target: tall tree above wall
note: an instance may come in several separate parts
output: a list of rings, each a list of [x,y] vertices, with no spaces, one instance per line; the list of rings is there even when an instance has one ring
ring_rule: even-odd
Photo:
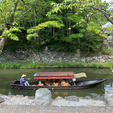
[[[63,9],[71,9],[75,8],[79,10],[77,11],[81,11],[85,8],[86,9],[90,9],[88,8],[92,9],[90,8],[97,10],[103,14],[106,18],[107,20],[113,24],[113,9],[109,10],[108,11],[109,4],[106,2],[102,2],[102,0],[63,0],[63,2],[61,3],[56,3],[54,2],[50,4],[54,7],[53,8],[49,13],[48,11],[48,15],[52,14],[50,13],[56,13],[54,12],[58,13],[57,12],[62,10]]]
[[[0,1],[0,8],[1,8],[0,12],[0,16],[1,16],[0,20],[2,24],[1,23],[2,29],[2,33],[0,39],[1,37],[0,42],[0,50],[2,51],[4,47],[5,43],[6,40],[8,35],[6,34],[8,34],[8,30],[11,28],[14,21],[15,11],[16,13],[17,7],[19,2],[22,2],[24,5],[24,1],[22,0],[4,0]]]

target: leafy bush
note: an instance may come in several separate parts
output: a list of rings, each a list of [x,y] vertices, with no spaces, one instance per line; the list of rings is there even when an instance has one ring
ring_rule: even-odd
[[[102,53],[106,55],[112,55],[113,54],[113,50],[112,49],[104,48],[103,52]]]

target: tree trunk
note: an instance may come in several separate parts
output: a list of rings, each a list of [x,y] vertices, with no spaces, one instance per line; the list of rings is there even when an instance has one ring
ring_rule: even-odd
[[[7,29],[6,25],[7,26],[6,24],[5,26],[2,33],[2,38],[0,40],[0,50],[2,51],[4,47],[6,39],[7,39],[7,35],[6,37],[4,34]]]
[[[7,38],[3,37],[5,38],[2,37],[0,41],[0,50],[3,50],[5,43],[5,39]]]

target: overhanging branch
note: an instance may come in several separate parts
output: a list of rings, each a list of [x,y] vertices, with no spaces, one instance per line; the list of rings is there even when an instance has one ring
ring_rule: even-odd
[[[99,11],[103,14],[104,14],[104,15],[108,21],[112,23],[113,25],[113,20],[110,16],[112,15],[106,12],[106,11],[99,7],[91,6],[90,7]]]

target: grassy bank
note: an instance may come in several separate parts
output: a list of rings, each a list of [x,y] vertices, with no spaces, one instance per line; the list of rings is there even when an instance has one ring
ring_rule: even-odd
[[[111,68],[113,63],[112,62],[102,63],[79,63],[81,62],[75,63],[69,63],[63,62],[65,63],[54,63],[50,64],[46,63],[3,63],[1,64],[0,62],[0,69],[9,69],[7,68],[12,69],[27,69],[34,68],[32,69],[37,68],[48,68],[46,67],[50,68],[48,67],[54,68],[52,67],[60,68],[71,67],[69,68],[73,67],[80,68],[78,67],[89,68]]]

